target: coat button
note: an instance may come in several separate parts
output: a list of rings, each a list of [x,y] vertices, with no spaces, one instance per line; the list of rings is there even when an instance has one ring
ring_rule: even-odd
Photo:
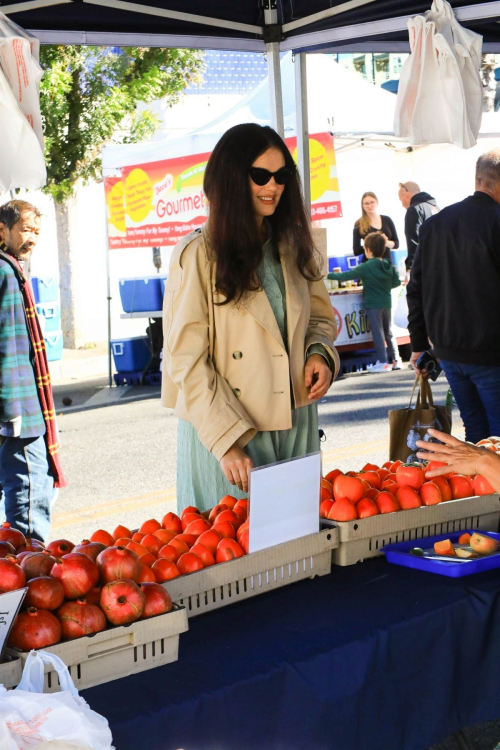
[[[239,398],[241,394],[241,393],[240,389],[236,388],[234,388],[233,391],[237,398]]]
[[[243,355],[241,351],[234,351],[232,355],[235,360],[239,360],[240,359],[244,356]]]

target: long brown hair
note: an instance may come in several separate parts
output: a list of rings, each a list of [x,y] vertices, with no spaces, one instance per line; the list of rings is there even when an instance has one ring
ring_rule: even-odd
[[[286,241],[302,275],[310,281],[321,279],[319,272],[321,262],[312,239],[309,220],[303,202],[299,176],[292,157],[283,140],[272,128],[255,124],[242,124],[229,129],[218,142],[207,163],[203,187],[209,203],[208,235],[211,251],[216,259],[216,288],[225,298],[222,304],[240,300],[243,295],[262,288],[256,272],[262,260],[262,243],[253,207],[250,189],[248,171],[257,158],[270,148],[277,148],[283,155],[286,167],[293,168],[294,175],[286,184],[284,191],[273,215],[268,218],[272,228],[273,241],[277,245],[280,240]]]
[[[371,221],[363,206],[363,203],[366,197],[371,197],[375,199],[378,204],[378,199],[376,195],[372,191],[367,191],[362,195],[361,202],[362,216],[355,222],[355,226],[359,228],[361,237],[368,233],[371,226]]]

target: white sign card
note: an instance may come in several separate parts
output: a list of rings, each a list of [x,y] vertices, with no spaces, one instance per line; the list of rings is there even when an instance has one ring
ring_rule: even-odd
[[[23,600],[28,590],[27,588],[24,588],[2,594],[0,594],[0,658],[15,618],[21,606]]]
[[[280,462],[250,470],[250,496],[249,553],[254,552],[314,533],[319,533],[319,504],[321,469],[321,453],[317,452],[303,457]]]

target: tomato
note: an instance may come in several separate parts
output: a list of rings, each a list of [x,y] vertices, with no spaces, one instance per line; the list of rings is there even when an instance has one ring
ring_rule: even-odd
[[[197,544],[201,544],[207,548],[214,556],[218,545],[222,537],[218,532],[213,529],[211,529],[204,532],[199,536],[197,540]],[[238,531],[245,525],[243,524]]]
[[[211,523],[200,516],[198,519],[191,522],[185,529],[185,534],[191,535],[198,536],[205,531],[211,529]],[[188,515],[187,514],[186,519],[192,516]]]
[[[370,499],[374,501],[377,497],[380,492],[381,491],[377,489],[372,487],[367,491],[365,492],[365,496],[363,497]]]
[[[320,483],[322,488],[324,488],[330,491],[330,494],[334,493],[333,492],[333,486],[331,482],[322,477],[321,478]]]
[[[391,463],[390,469],[391,473],[395,473],[398,467],[402,465],[404,463],[402,462],[403,461],[397,460]]]
[[[154,573],[151,568],[143,564],[141,566],[141,571],[138,579],[138,583],[145,582],[156,582],[156,578]]]
[[[372,488],[380,489],[381,485],[381,481],[380,477],[376,471],[365,471],[359,475],[361,479],[368,483]]]
[[[181,556],[177,562],[177,566],[182,576],[183,575],[195,572],[203,569],[204,567],[203,562],[199,556],[191,552],[187,552]]]
[[[223,522],[227,521],[233,525],[235,529],[239,528],[240,523],[240,519],[238,517],[233,511],[228,509],[229,510],[225,510],[218,514],[214,522],[214,525]]]
[[[246,508],[242,506],[238,507],[238,505],[236,505],[233,510],[233,513],[237,516],[239,520],[239,524],[237,525],[240,525],[245,522],[248,516],[248,514]]]
[[[175,547],[170,544],[167,544],[161,548],[158,555],[158,559],[165,559],[171,562],[176,563],[179,558],[183,553],[179,548]]]
[[[206,547],[200,543],[196,543],[191,550],[192,553],[195,554],[202,560],[204,567],[208,567],[215,564],[215,560],[214,556],[210,550]]]
[[[180,572],[176,564],[165,559],[158,559],[153,565],[151,569],[155,576],[156,582],[161,583],[180,576]]]
[[[448,465],[442,462],[432,460],[430,461],[429,461],[425,468],[425,473],[427,474],[429,472],[442,467]],[[449,477],[450,473],[446,473],[441,475],[439,475],[445,477]],[[431,480],[434,481],[434,479],[432,476]]]
[[[334,486],[334,497],[337,502],[341,498],[346,498],[355,503],[362,498],[365,490],[362,480],[357,477],[353,477],[345,475],[340,475],[335,479]]]
[[[156,561],[157,557],[148,552],[140,556],[139,559],[141,563],[141,565],[149,567]]]
[[[388,473],[382,481],[381,485],[383,489],[384,484],[391,482],[397,483],[396,482],[396,474],[394,473]]]
[[[219,503],[212,508],[210,512],[209,517],[208,519],[210,523],[213,523],[218,514],[224,510],[229,510],[229,507],[227,505]]]
[[[130,538],[119,538],[115,541],[113,546],[122,546],[126,547],[127,546],[129,542],[134,541]]]
[[[461,535],[458,540],[458,544],[463,545],[469,545],[471,537],[471,535],[470,534],[466,532]]]
[[[117,526],[112,535],[115,540],[116,540],[120,538],[127,538],[131,539],[132,537],[132,532],[126,527],[122,525],[118,525],[120,526]]]
[[[181,533],[182,529],[181,518],[172,512],[168,512],[162,519],[162,526],[165,530],[172,531],[176,533]]]
[[[320,509],[319,514],[321,518],[328,518],[328,514],[331,508],[334,503],[333,499],[329,498],[322,500],[320,504]]]
[[[474,495],[473,485],[470,479],[464,475],[456,474],[449,478],[449,482],[453,499],[460,499],[470,497]]]
[[[234,540],[236,537],[236,530],[234,526],[228,521],[223,521],[215,524],[212,528],[220,534],[224,538],[230,538]]]
[[[379,475],[381,482],[390,474],[389,470],[386,468],[381,468],[375,472]]]
[[[220,504],[225,504],[229,509],[233,509],[237,502],[238,502],[237,498],[234,497],[230,495],[226,495],[220,500]]]
[[[141,532],[145,534],[152,533],[158,529],[161,528],[161,524],[155,519],[150,519],[143,523],[139,530]]]
[[[162,528],[154,532],[153,535],[155,537],[164,545],[169,543],[176,536],[178,532],[172,531],[168,531]],[[133,537],[133,541],[140,541],[140,539],[134,539]]]
[[[331,483],[332,487],[337,476],[341,475],[342,473],[339,469],[335,469],[326,474],[325,479]]]
[[[369,463],[368,463],[362,468],[362,472],[370,472],[379,470],[380,467],[377,465]]]
[[[240,544],[240,539],[242,535],[245,531],[249,529],[249,521],[246,521],[237,531],[236,535],[236,539]]]
[[[328,516],[329,520],[334,520],[340,522],[350,521],[358,518],[357,510],[355,504],[346,497],[341,497],[335,501],[330,510]]]
[[[221,540],[217,549],[216,556],[216,562],[220,563],[243,557],[245,553],[242,547],[233,539],[226,538]]]
[[[140,543],[144,547],[153,555],[157,556],[157,555],[163,544],[157,537],[151,534],[149,534],[144,536]]]
[[[238,542],[246,554],[248,554],[249,550],[249,528],[247,527],[238,538]],[[240,531],[242,527],[239,527],[241,528],[237,531]]]
[[[192,513],[187,513],[181,518],[182,531],[185,531],[190,524],[194,521],[200,521],[200,520],[204,521],[200,514]]]
[[[435,505],[441,503],[443,500],[441,493],[437,485],[432,481],[426,481],[421,487],[419,492],[421,500],[423,505],[428,506]]]
[[[386,491],[382,491],[378,496],[375,502],[381,514],[389,513],[399,511],[401,508],[396,498],[390,493]]]
[[[237,508],[244,508],[248,514],[248,510],[249,502],[247,499],[240,499],[235,505],[233,508],[233,511],[236,511]]]
[[[356,510],[360,519],[378,515],[380,511],[379,510],[375,502],[369,498],[365,497],[360,500],[356,505]]]
[[[441,476],[429,478],[440,490],[443,502],[448,501],[452,499],[451,489],[448,480]]]
[[[390,482],[384,483],[382,485],[382,491],[386,491],[395,496],[399,488],[399,487],[396,482],[388,481]]]
[[[418,494],[412,487],[408,486],[404,486],[399,488],[396,494],[396,498],[398,501],[402,510],[412,509],[423,506],[421,500]]]
[[[186,514],[192,514],[194,513],[200,515],[201,513],[199,509],[195,506],[188,506],[182,510],[180,518],[183,519]]]
[[[187,543],[188,547],[192,547],[196,542],[198,538],[199,535],[198,535],[191,533],[186,532],[176,536],[177,541],[181,541]]]
[[[475,495],[486,495],[491,494],[495,491],[491,485],[485,477],[479,474],[474,477],[473,482],[473,491]]]
[[[425,479],[425,475],[423,470],[420,466],[400,465],[396,471],[396,482],[400,487],[407,486],[417,490],[421,487]]]
[[[132,534],[131,539],[131,540],[135,542],[140,543],[141,541],[146,535],[140,532],[136,532]]]
[[[321,486],[320,491],[320,500],[322,501],[330,499],[334,499],[331,491]]]
[[[125,545],[121,545],[131,550],[139,557],[149,552],[149,550],[144,547],[140,544],[132,541],[127,541],[129,542]]]
[[[114,546],[114,539],[112,535],[108,532],[102,529],[93,533],[89,540],[92,542],[99,542],[106,545],[107,547]]]
[[[383,464],[382,468],[385,468],[391,471],[393,463],[394,462],[388,461]]]
[[[183,554],[189,551],[189,547],[186,543],[181,540],[174,538],[169,544],[168,546],[172,546],[179,551],[180,554]]]

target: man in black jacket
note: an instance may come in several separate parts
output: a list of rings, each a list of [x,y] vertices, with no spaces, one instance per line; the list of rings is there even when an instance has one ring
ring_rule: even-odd
[[[476,191],[473,195],[444,209],[423,224],[407,290],[409,314],[409,328],[412,350],[411,361],[417,373],[416,362],[421,353],[432,345],[448,380],[465,425],[467,440],[476,443],[481,439],[500,434],[500,335],[498,321],[498,310],[500,298],[500,148],[481,155],[476,166]]]
[[[404,208],[407,209],[405,217],[405,234],[408,254],[405,263],[407,271],[411,269],[415,253],[418,243],[420,228],[424,221],[439,211],[436,201],[429,193],[421,191],[417,183],[409,181],[404,183],[400,183],[399,188],[398,196]]]

